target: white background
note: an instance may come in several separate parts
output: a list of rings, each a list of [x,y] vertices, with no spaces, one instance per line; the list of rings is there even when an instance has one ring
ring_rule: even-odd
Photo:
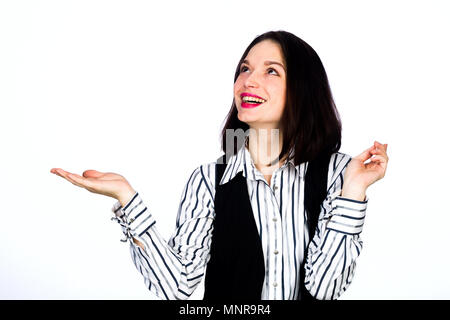
[[[0,136],[1,142],[0,299],[154,299],[132,262],[127,244],[120,242],[122,235],[119,225],[109,220],[114,199],[88,192],[49,172],[53,166],[81,174],[86,168],[123,174],[139,192],[156,219],[159,232],[168,240],[173,230],[182,190],[192,171],[201,164],[214,161],[220,154],[220,130],[232,101],[233,77],[239,58],[252,39],[268,30],[285,30],[295,34],[310,44],[322,58],[343,124],[342,152],[355,156],[372,145],[375,140],[388,144],[389,163],[386,177],[368,188],[369,205],[363,233],[364,247],[358,262],[354,280],[342,299],[450,299],[449,216],[447,182],[449,99],[450,47],[448,33],[450,29],[449,10],[445,1],[305,1],[240,1],[0,1]],[[198,288],[192,298],[203,297],[203,288]]]

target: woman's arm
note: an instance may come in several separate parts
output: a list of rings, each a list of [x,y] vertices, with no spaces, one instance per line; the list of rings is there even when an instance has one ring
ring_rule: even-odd
[[[336,299],[348,288],[353,278],[357,258],[362,250],[362,242],[360,238],[365,216],[367,201],[359,201],[339,196],[342,190],[343,176],[346,167],[351,159],[348,155],[337,153],[330,163],[336,160],[337,165],[331,179],[331,185],[326,199],[322,204],[317,228],[314,236],[309,245],[305,266],[305,286],[316,299],[325,300]]]
[[[132,259],[137,269],[141,273],[148,288],[161,299],[186,299],[190,296],[201,281],[203,277],[209,255],[210,246],[210,239],[212,234],[214,214],[214,200],[211,192],[212,186],[210,180],[205,175],[202,165],[192,173],[183,191],[179,208],[175,231],[168,243],[158,233],[153,216],[138,193],[126,204],[117,200],[112,209],[129,240]]]
[[[308,248],[307,259],[305,265],[305,286],[316,299],[337,299],[349,286],[353,278],[357,259],[361,252],[363,243],[360,237],[364,222],[368,200],[365,194],[368,187],[375,182],[384,177],[386,171],[388,159],[387,154],[387,144],[383,145],[375,141],[374,145],[352,159],[349,155],[336,153],[336,159],[331,159],[331,163],[338,159],[338,164],[334,170],[330,184],[329,192],[321,207],[321,211],[316,232]],[[371,162],[366,163],[370,158]]]
[[[349,286],[353,278],[357,259],[362,249],[363,243],[360,236],[363,227],[366,210],[367,201],[353,201],[349,199],[338,196],[334,197],[332,195],[330,202],[324,203],[322,207],[321,217],[315,234],[308,248],[307,260],[305,266],[305,285],[315,299],[326,300],[337,299]]]

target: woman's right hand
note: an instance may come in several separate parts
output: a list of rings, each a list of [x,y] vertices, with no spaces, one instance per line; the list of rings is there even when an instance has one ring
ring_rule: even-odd
[[[130,200],[136,192],[125,178],[119,174],[108,172],[105,173],[94,170],[87,170],[83,172],[82,176],[74,173],[67,172],[60,168],[53,168],[49,171],[65,179],[75,185],[84,188],[90,192],[105,195],[117,199],[121,204],[123,206]]]

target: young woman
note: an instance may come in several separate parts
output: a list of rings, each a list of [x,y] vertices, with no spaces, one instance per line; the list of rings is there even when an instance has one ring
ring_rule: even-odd
[[[114,219],[120,223],[129,241],[133,262],[143,276],[148,289],[162,299],[187,299],[205,276],[205,299],[237,298],[262,299],[336,299],[349,287],[354,274],[356,260],[362,249],[361,233],[367,205],[366,189],[385,175],[388,160],[387,145],[376,142],[354,158],[339,151],[341,143],[341,125],[324,68],[316,52],[305,41],[286,31],[271,31],[258,36],[248,46],[237,66],[234,82],[234,99],[222,133],[222,148],[226,155],[213,162],[201,165],[192,172],[183,191],[176,221],[176,231],[167,243],[158,233],[153,215],[148,211],[143,199],[124,177],[118,174],[87,170],[81,176],[53,167],[52,172],[85,189],[117,199],[113,207]]]

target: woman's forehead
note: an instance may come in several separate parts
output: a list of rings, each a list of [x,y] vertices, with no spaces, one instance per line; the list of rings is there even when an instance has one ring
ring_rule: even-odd
[[[281,47],[277,42],[270,40],[263,40],[252,47],[243,61],[243,62],[248,64],[257,63],[277,62],[278,63],[284,65],[284,59]]]

